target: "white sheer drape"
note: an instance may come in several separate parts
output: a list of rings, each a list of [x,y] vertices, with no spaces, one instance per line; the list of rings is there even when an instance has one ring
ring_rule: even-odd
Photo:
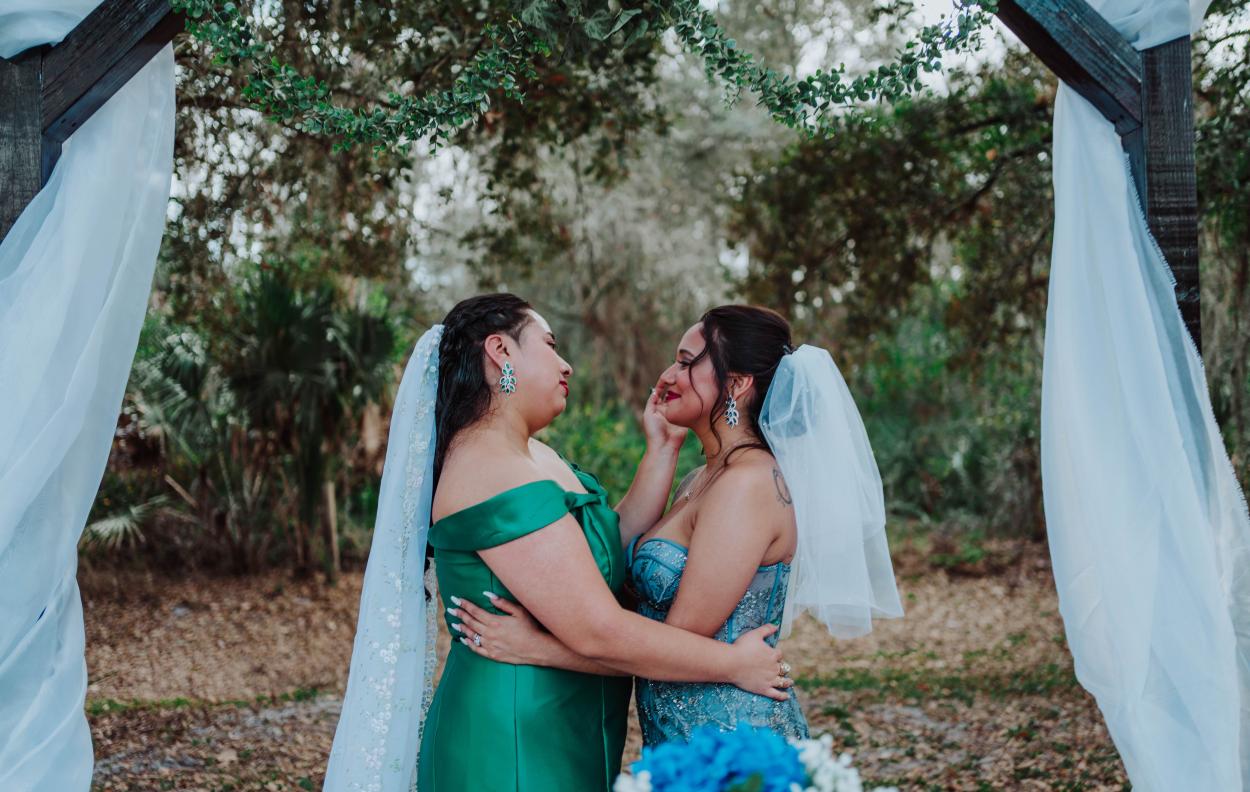
[[[1145,790],[1248,790],[1246,708],[1250,642],[1250,580],[1246,576],[1250,531],[1245,504],[1214,420],[1201,364],[1176,307],[1171,275],[1145,224],[1118,136],[1098,112],[1073,91],[1062,85],[1055,110],[1054,169],[1056,219],[1047,322],[1042,411],[1042,461],[1047,521],[1061,611],[1079,680],[1096,698],[1135,788]],[[1206,1],[1193,8],[1182,0],[1093,0],[1092,4],[1139,50],[1187,35],[1205,11]]]
[[[166,215],[172,169],[174,98],[172,48],[165,49],[71,137],[50,180],[0,244],[0,582],[0,790],[87,790],[93,767],[89,729],[83,711],[86,683],[82,613],[76,581],[76,545],[102,476],[145,309]],[[33,45],[58,40],[97,4],[90,0],[0,0],[0,55],[9,57]]]

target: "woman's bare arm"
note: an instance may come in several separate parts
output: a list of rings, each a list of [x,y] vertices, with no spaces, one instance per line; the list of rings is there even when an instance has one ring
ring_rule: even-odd
[[[637,536],[646,532],[662,517],[668,503],[679,455],[687,430],[669,424],[659,412],[659,394],[654,389],[644,409],[643,422],[648,446],[640,462],[631,486],[616,508],[619,515],[622,546],[626,546]]]
[[[728,682],[750,691],[781,699],[787,697],[776,674],[780,653],[763,643],[763,638],[775,631],[770,625],[751,632],[731,646],[650,620],[621,608],[604,582],[577,521],[568,515],[548,526],[518,539],[478,552],[499,579],[550,632],[577,655],[631,674],[669,681]]]
[[[579,655],[564,644],[535,621],[524,608],[503,598],[484,592],[494,607],[506,614],[499,616],[489,613],[467,600],[456,599],[454,608],[450,609],[452,615],[462,620],[463,626],[453,623],[453,628],[460,632],[459,640],[472,651],[489,659],[510,663],[558,668],[604,676],[629,676],[627,672]],[[478,644],[471,640],[467,635],[481,635],[485,640]]]
[[[777,500],[757,497],[767,489],[760,471],[735,470],[733,476],[718,478],[716,495],[696,518],[703,525],[694,532],[695,540],[691,542],[690,557],[674,609],[665,623],[702,635],[713,636],[740,601],[771,541],[770,523],[791,520],[791,513],[779,508]],[[504,616],[494,615],[465,600],[451,613],[465,622],[460,640],[477,654],[503,662],[560,668],[602,675],[622,674],[620,669],[579,655],[538,624],[522,606],[483,592]],[[697,473],[697,469],[678,487],[678,497]],[[480,646],[466,637],[480,634],[485,640]]]
[[[771,477],[761,469],[766,466],[754,463],[726,468],[699,502],[685,567],[675,599],[665,623],[700,635],[711,636],[718,631],[741,601],[769,548],[778,536],[778,527],[792,520],[792,507],[779,502],[771,491]]]
[[[677,465],[679,448],[662,447],[657,449],[648,448],[641,460],[630,488],[615,508],[620,518],[620,533],[622,546],[627,546],[636,537],[646,532],[661,518],[667,505]]]

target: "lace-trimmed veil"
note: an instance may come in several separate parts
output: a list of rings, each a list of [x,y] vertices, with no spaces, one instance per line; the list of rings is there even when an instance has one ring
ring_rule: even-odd
[[[363,588],[347,688],[323,787],[328,792],[408,792],[416,789],[417,761],[425,715],[431,701],[436,629],[435,608],[427,607],[426,592],[433,590],[432,574],[423,574],[431,512],[435,431],[434,412],[438,380],[438,349],[444,326],[436,324],[421,337],[406,367],[395,403],[379,497],[379,506]]]

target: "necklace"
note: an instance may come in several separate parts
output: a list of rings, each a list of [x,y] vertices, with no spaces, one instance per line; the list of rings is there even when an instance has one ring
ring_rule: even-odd
[[[702,473],[695,479],[690,482],[683,492],[683,499],[688,503],[692,498],[698,489],[700,495],[703,488],[702,484],[706,478],[710,483],[712,476],[710,475],[707,467],[705,467]]]
[[[687,502],[691,500],[695,493],[697,485],[701,484],[705,479],[710,482],[719,471],[725,467],[725,463],[722,461],[713,472],[710,465],[705,465],[702,472],[697,479],[691,481],[682,494],[682,499]],[[727,459],[730,454],[743,444],[729,449],[729,452],[721,459]]]

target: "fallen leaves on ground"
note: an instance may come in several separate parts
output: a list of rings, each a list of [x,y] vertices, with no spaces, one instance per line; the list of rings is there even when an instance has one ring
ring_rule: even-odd
[[[879,622],[871,636],[851,641],[832,641],[819,625],[804,620],[782,646],[800,684],[800,696],[813,733],[830,732],[870,782],[920,790],[1127,790],[1125,774],[1095,704],[1074,680],[1044,546],[1019,545],[1009,555],[1012,565],[986,577],[951,574],[914,563],[900,564],[899,586],[907,613],[903,620]],[[92,571],[82,582],[88,640],[88,710],[96,748],[95,790],[320,790],[346,677],[362,575],[348,572],[333,588],[313,581],[294,582],[281,572],[245,578],[196,577],[174,581],[147,574]],[[626,762],[638,756],[636,724],[626,751]],[[445,656],[449,638],[442,634],[439,648]]]

